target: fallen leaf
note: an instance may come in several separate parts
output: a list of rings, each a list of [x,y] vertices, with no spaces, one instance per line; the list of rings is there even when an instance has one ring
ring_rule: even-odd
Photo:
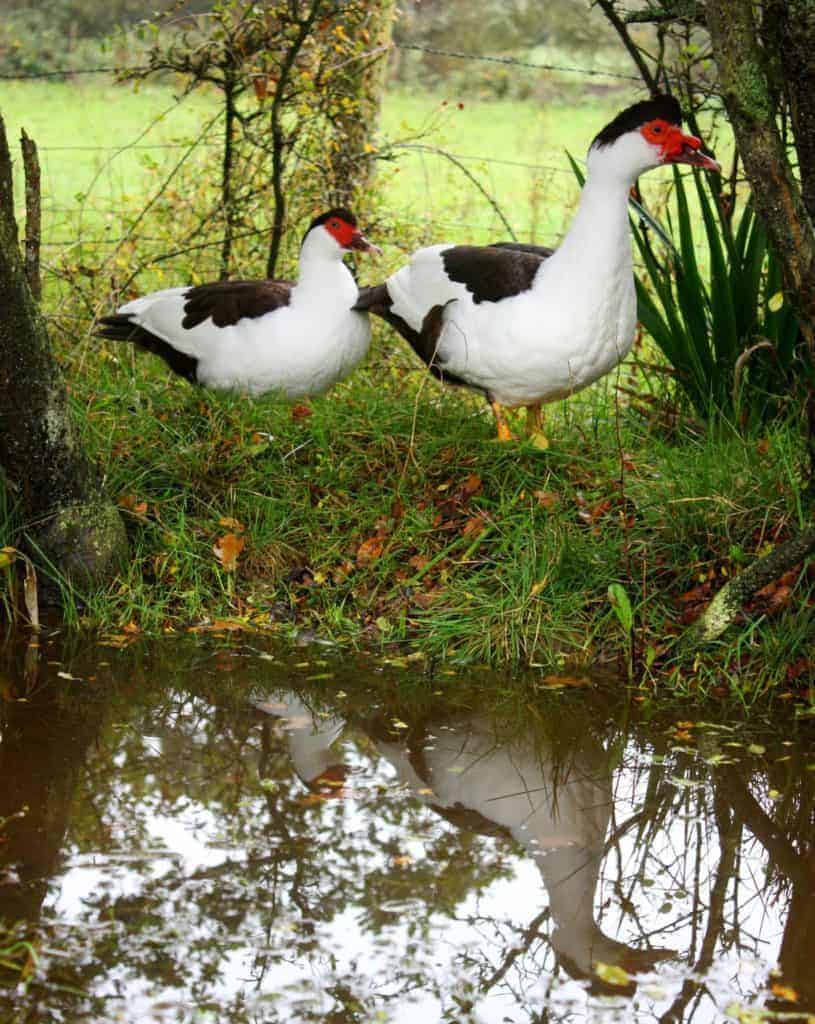
[[[568,675],[548,675],[542,678],[543,685],[550,687],[585,687],[590,685],[590,678],[583,676],[580,677]]]
[[[381,537],[377,536],[373,536],[362,542],[357,549],[356,556],[357,566],[366,566],[380,557],[383,550],[383,541]]]
[[[221,537],[213,546],[213,552],[224,570],[228,572],[236,571],[237,566],[237,560],[245,546],[245,540],[235,534],[230,532]]]
[[[233,517],[226,516],[219,519],[219,525],[229,528],[231,530],[239,533],[245,531],[245,526],[240,521]]]
[[[464,494],[471,495],[480,490],[482,483],[480,476],[474,473],[469,475],[461,485],[461,489]]]
[[[548,492],[540,490],[533,491],[533,495],[537,500],[539,506],[547,510],[554,508],[559,503],[560,499],[558,494],[554,492]]]
[[[594,965],[594,973],[602,980],[609,984],[617,986],[628,986],[631,982],[631,977],[625,969],[619,966],[598,961]]]
[[[483,518],[479,516],[475,516],[468,519],[465,523],[461,531],[461,536],[476,536],[482,532],[483,532],[485,526]]]
[[[797,992],[793,987],[773,982],[770,987],[773,994],[780,998],[790,1002],[797,1002],[799,997]]]
[[[311,408],[303,404],[295,404],[291,410],[291,419],[296,420],[310,417],[314,414]]]
[[[137,518],[141,519],[145,519],[148,508],[148,504],[145,500],[139,501],[136,495],[132,494],[126,494],[119,497],[118,502],[119,507],[129,512]]]
[[[540,450],[548,450],[550,443],[548,438],[540,432],[536,432],[529,436],[529,441],[532,445],[534,447]]]

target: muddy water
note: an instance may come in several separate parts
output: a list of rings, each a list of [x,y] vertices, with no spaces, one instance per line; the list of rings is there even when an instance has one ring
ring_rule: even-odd
[[[262,649],[226,639],[197,643],[68,648],[57,638],[33,648],[10,646],[0,658],[0,951],[0,1022],[366,1022],[696,1021],[803,1019],[815,1010],[815,750],[810,716],[777,710],[747,727],[735,712],[645,711],[581,678],[509,680],[473,669],[425,675],[417,663],[336,656],[319,647]]]

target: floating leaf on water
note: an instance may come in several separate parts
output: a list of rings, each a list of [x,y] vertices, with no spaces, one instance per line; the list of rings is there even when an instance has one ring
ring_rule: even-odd
[[[598,961],[594,965],[594,972],[600,979],[609,984],[623,987],[628,986],[631,982],[631,977],[625,969],[619,966]]]
[[[397,729],[408,729],[409,725],[403,721],[399,719],[392,719],[392,726]]]
[[[768,310],[771,312],[778,312],[782,307],[784,303],[784,296],[782,291],[779,291],[770,297],[768,304]]]
[[[770,987],[773,994],[780,998],[790,1002],[797,1002],[799,997],[797,991],[790,986],[781,984],[776,982],[773,982]]]
[[[669,780],[671,782],[675,785],[681,788],[697,788],[705,784],[701,781],[688,779],[676,776],[671,776]]]
[[[765,745],[757,744],[750,744],[747,748],[748,752],[757,755],[763,755],[766,751]]]

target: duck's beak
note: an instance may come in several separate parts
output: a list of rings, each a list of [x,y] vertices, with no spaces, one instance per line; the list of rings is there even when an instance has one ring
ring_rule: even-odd
[[[706,170],[721,173],[721,167],[712,157],[701,152],[702,141],[694,136],[685,134],[678,130],[671,140],[670,148],[666,152],[664,163],[683,163],[699,167]]]
[[[366,252],[373,252],[381,256],[382,252],[378,246],[368,240],[361,231],[355,230],[352,236],[349,246],[350,249]]]

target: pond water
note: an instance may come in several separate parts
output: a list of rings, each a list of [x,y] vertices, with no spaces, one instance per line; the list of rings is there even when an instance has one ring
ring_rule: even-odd
[[[772,723],[680,707],[657,712],[579,676],[509,679],[476,669],[444,669],[429,677],[420,662],[336,655],[319,646],[262,649],[230,638],[111,647],[71,646],[56,637],[33,646],[10,645],[0,657],[0,917],[0,1019],[4,1022],[378,1022],[398,1024],[469,1022],[802,1020],[815,1011],[815,754],[810,716],[775,708]]]

